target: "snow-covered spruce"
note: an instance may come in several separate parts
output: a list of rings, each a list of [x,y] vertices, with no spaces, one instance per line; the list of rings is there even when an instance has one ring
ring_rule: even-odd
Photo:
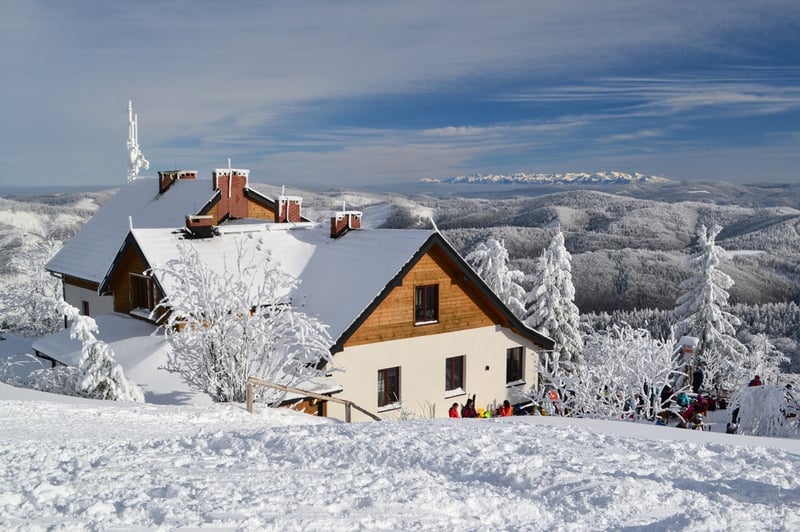
[[[172,296],[161,301],[155,312],[167,312],[165,331],[173,350],[168,363],[169,369],[180,373],[190,385],[209,394],[215,400],[241,402],[246,399],[246,384],[248,377],[256,377],[288,386],[323,375],[322,366],[331,361],[330,348],[333,342],[327,331],[327,326],[314,317],[294,309],[286,295],[299,281],[281,270],[279,264],[269,259],[259,264],[245,259],[243,247],[237,241],[237,257],[225,257],[226,267],[223,274],[216,273],[200,259],[196,250],[187,242],[179,246],[179,257],[163,265],[157,265],[151,270],[154,276],[164,278],[171,277],[177,287]],[[279,402],[284,393],[261,388],[260,400],[272,404]]]
[[[493,238],[489,238],[484,241],[478,243],[475,247],[465,258],[480,276],[493,291],[516,316],[521,318],[525,310],[524,306],[525,290],[520,284],[524,279],[524,275],[522,271],[509,268],[509,255],[502,240],[497,240]]]
[[[700,338],[701,343],[696,355],[703,364],[707,380],[715,386],[732,389],[744,383],[748,379],[747,366],[748,350],[736,337],[736,326],[740,325],[739,318],[724,310],[728,305],[729,289],[735,284],[730,276],[718,269],[724,249],[717,245],[715,239],[722,229],[718,224],[708,229],[704,224],[697,227],[697,251],[688,258],[688,265],[696,273],[680,285],[684,292],[677,300],[674,312],[676,338],[687,334]]]
[[[580,332],[580,313],[574,302],[575,294],[571,271],[571,256],[565,246],[564,236],[559,227],[537,263],[536,270],[532,276],[533,286],[525,297],[525,311],[523,318],[527,325],[550,337],[555,341],[556,363],[565,362],[575,365],[580,363],[583,342]]]

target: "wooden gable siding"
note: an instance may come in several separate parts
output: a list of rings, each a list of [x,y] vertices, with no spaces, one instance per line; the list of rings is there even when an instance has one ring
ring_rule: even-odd
[[[275,220],[276,214],[274,210],[258,202],[248,199],[247,208],[248,218],[266,220]]]
[[[113,294],[114,304],[114,311],[127,314],[131,311],[130,291],[131,290],[129,273],[143,274],[149,267],[146,262],[140,251],[136,245],[127,246],[121,259],[113,274],[109,284],[110,289]]]
[[[275,218],[275,211],[272,209],[250,198],[246,198],[247,218],[273,221]],[[224,213],[220,214],[220,203],[218,202],[211,207],[205,214],[211,215],[215,225],[220,223],[220,217],[228,213]]]
[[[97,292],[99,288],[99,284],[98,283],[75,277],[64,275],[62,281],[65,285],[69,285]]]
[[[475,286],[464,278],[463,273],[439,247],[432,247],[405,275],[400,286],[395,287],[345,343],[345,347],[456,331],[500,324],[508,327],[505,319],[487,302],[485,298]],[[439,290],[438,313],[438,322],[431,324],[415,325],[414,303],[416,286],[438,284]]]

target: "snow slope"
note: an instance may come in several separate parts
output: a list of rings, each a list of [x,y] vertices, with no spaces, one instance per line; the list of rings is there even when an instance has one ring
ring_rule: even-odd
[[[609,529],[652,530],[800,530],[800,440],[762,439],[617,422],[540,417],[519,417],[485,420],[449,419],[343,424],[284,410],[260,410],[252,417],[239,405],[185,406],[119,404],[53,396],[0,385],[0,530],[184,528],[263,530],[605,530]]]

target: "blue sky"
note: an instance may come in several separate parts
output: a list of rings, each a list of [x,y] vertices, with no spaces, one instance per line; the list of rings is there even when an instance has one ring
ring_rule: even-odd
[[[746,183],[795,181],[800,175],[800,1],[657,2],[611,1],[519,2],[283,2],[239,1],[117,2],[5,0],[0,6],[0,183],[34,185],[119,185],[126,181],[127,100],[132,99],[139,118],[139,141],[154,176],[159,169],[197,169],[204,178],[231,158],[234,167],[249,168],[254,181],[322,188],[397,183],[475,173],[635,171],[686,180],[707,179]]]

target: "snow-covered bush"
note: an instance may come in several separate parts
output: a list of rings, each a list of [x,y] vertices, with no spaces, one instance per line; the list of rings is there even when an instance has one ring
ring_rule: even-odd
[[[763,385],[759,386],[746,386],[735,393],[731,398],[730,407],[734,412],[738,410],[737,420],[738,426],[737,433],[761,436],[786,437],[797,435],[800,427],[800,410],[796,396],[790,388],[780,385]]]
[[[59,366],[52,368],[34,370],[26,377],[5,381],[11,384],[46,392],[106,400],[144,402],[144,394],[138,386],[126,378],[122,368],[114,359],[114,353],[110,346],[94,336],[98,331],[97,324],[93,318],[81,315],[78,309],[63,301],[52,299],[44,300],[61,316],[65,317],[70,324],[70,337],[82,343],[82,354],[77,366]]]
[[[165,325],[166,335],[172,347],[167,369],[180,373],[189,384],[209,394],[216,401],[245,402],[247,377],[255,377],[288,386],[323,375],[322,367],[331,360],[330,347],[333,343],[324,324],[314,317],[294,309],[286,296],[298,281],[284,272],[270,258],[255,266],[255,261],[247,261],[242,246],[238,246],[238,257],[225,257],[236,265],[221,272],[213,272],[189,243],[180,245],[178,258],[152,269],[153,275],[169,281],[175,288],[172,296],[164,299],[158,307],[169,312]],[[284,395],[274,390],[261,388],[260,399],[274,405]]]
[[[30,247],[21,247],[10,259],[7,266],[14,278],[12,282],[6,284],[3,290],[0,290],[0,323],[5,328],[23,336],[36,337],[52,333],[63,327],[63,317],[52,304],[52,300],[60,300],[62,296],[61,282],[45,270],[44,266],[58,251],[62,246],[62,242],[55,240],[44,240]]]
[[[57,366],[52,368],[40,369],[32,371],[28,376],[18,383],[19,386],[35,390],[63,395],[82,397],[80,384],[84,376],[84,374],[80,367],[74,366]]]
[[[545,360],[542,366],[543,383],[539,390],[531,390],[531,399],[539,404],[546,405],[553,402],[549,397],[549,390],[555,389],[559,395],[555,408],[576,416],[603,418],[613,418],[652,419],[662,411],[660,393],[666,384],[671,385],[677,376],[681,375],[678,362],[673,353],[671,340],[664,341],[652,338],[649,332],[623,325],[589,335],[585,339],[582,364],[568,367],[569,362],[558,361],[551,353],[552,360]]]

